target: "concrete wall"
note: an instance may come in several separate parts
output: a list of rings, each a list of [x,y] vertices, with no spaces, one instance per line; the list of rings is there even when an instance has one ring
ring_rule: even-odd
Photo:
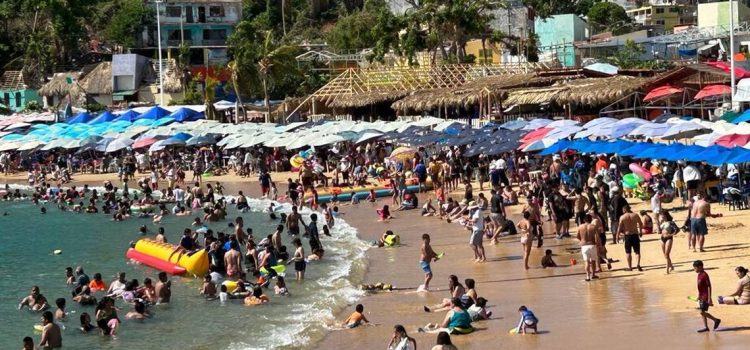
[[[11,110],[15,112],[20,112],[24,110],[27,103],[31,101],[35,101],[39,102],[40,106],[43,104],[43,99],[38,95],[37,91],[29,89],[23,90],[6,90],[0,91],[0,103],[5,104]]]
[[[698,4],[698,27],[702,28],[707,27],[724,26],[728,28],[729,24],[729,1],[724,2],[706,3]],[[735,1],[734,10],[734,20],[736,25],[740,22],[742,22],[750,20],[750,8],[740,2]]]
[[[572,43],[576,41],[584,40],[586,37],[587,23],[574,14],[553,15],[545,20],[539,18],[535,20],[535,32],[539,38],[539,47],[543,57],[552,53],[559,60],[562,65],[569,67],[576,65],[575,52]]]

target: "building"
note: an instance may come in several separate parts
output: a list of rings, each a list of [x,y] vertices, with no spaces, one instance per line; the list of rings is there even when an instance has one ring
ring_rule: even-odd
[[[699,28],[709,28],[721,26],[725,27],[729,27],[729,1],[724,1],[720,2],[699,3],[697,7],[697,24]],[[733,11],[735,25],[750,20],[750,9],[744,1],[735,1],[735,11]]]
[[[225,65],[227,61],[227,40],[242,17],[242,0],[166,0],[159,8],[161,31],[161,41],[162,49],[167,51],[167,55],[176,55],[179,47],[183,44],[190,46],[190,63],[194,65],[210,66],[215,65]],[[154,55],[148,54],[158,48],[157,31],[154,27],[145,30],[140,41],[138,50],[133,51],[149,57]]]
[[[41,107],[42,98],[38,94],[36,90],[31,88],[26,82],[21,71],[6,71],[0,78],[0,102],[9,108],[12,112],[20,112],[24,110],[28,102],[34,101],[39,102]]]
[[[661,4],[658,5],[650,4],[637,8],[626,10],[627,15],[636,23],[647,26],[654,25],[662,25],[666,31],[670,32],[675,26],[695,24],[696,20],[696,7],[692,5],[683,5]]]
[[[550,57],[559,61],[561,65],[568,67],[572,67],[577,65],[575,51],[573,42],[584,40],[587,36],[587,22],[574,14],[561,14],[545,19],[537,18],[534,23],[535,34],[539,37],[539,48],[541,55],[540,60],[544,60],[544,57]]]
[[[506,2],[506,7],[493,11],[494,18],[490,23],[491,29],[500,31],[515,37],[522,38],[528,37],[529,33],[533,33],[534,29],[534,23],[535,15],[532,9],[523,5],[522,1],[518,0],[510,0]]]

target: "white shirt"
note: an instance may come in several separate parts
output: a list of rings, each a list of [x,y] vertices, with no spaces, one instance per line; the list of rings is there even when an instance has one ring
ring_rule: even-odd
[[[502,159],[498,159],[494,162],[495,164],[495,168],[501,170],[505,170],[507,167],[506,161],[505,160],[501,158]]]
[[[185,199],[185,191],[180,188],[175,188],[173,191],[174,196],[176,201],[181,202]]]
[[[252,160],[252,156],[249,152],[245,154],[244,159],[244,164],[250,164]]]
[[[473,230],[478,231],[482,231],[484,228],[483,218],[482,211],[481,209],[475,209],[471,215],[471,218],[473,222],[472,227]]]
[[[683,169],[683,177],[684,181],[686,181],[701,180],[701,176],[699,171],[695,166],[691,165],[688,166]]]
[[[656,214],[660,213],[661,209],[661,200],[658,193],[657,193],[652,196],[651,201],[652,213]]]

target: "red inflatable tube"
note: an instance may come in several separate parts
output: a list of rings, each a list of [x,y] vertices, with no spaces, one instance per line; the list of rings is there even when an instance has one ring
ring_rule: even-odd
[[[126,257],[158,270],[166,272],[173,275],[182,275],[186,273],[186,269],[175,264],[155,258],[155,257],[141,253],[137,251],[132,248],[129,248],[126,254]]]

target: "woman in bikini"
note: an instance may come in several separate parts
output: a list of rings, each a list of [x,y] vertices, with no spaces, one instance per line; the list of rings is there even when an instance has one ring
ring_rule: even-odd
[[[678,232],[678,228],[676,224],[675,224],[671,215],[667,210],[664,209],[659,213],[661,225],[659,228],[659,230],[661,237],[661,245],[664,257],[665,257],[667,265],[666,268],[666,272],[669,273],[674,270],[671,259],[670,255],[673,243],[673,236]]]

